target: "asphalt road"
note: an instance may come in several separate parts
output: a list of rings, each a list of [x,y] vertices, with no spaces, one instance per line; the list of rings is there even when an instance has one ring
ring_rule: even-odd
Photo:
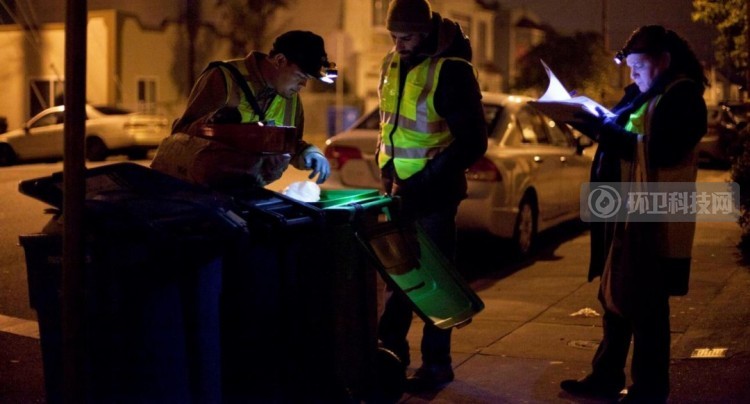
[[[0,315],[32,320],[36,320],[36,314],[29,306],[27,281],[25,269],[25,257],[23,249],[19,244],[19,235],[39,232],[52,216],[44,212],[52,206],[20,193],[18,187],[19,181],[48,176],[63,169],[62,162],[57,163],[27,164],[0,168],[0,230],[0,290]],[[290,167],[281,179],[272,184],[268,188],[279,192],[290,183],[307,179],[306,173]],[[87,163],[88,168],[125,161],[120,158],[111,158],[103,163]],[[133,163],[148,165],[150,160],[140,160]]]

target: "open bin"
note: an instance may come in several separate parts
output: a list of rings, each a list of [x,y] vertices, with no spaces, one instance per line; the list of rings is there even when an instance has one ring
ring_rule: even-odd
[[[321,201],[313,203],[336,216],[345,217],[354,220],[357,213],[371,211],[383,213],[387,216],[387,220],[373,220],[372,214],[369,221],[363,225],[361,217],[359,226],[353,229],[357,237],[383,277],[396,290],[405,293],[417,313],[425,321],[443,329],[464,325],[471,321],[474,315],[483,310],[484,304],[478,296],[469,286],[453,265],[435,246],[418,223],[399,221],[397,212],[388,211],[392,207],[391,198],[379,195],[378,190],[358,189],[346,190],[322,190]]]
[[[352,393],[352,398],[379,401],[395,401],[403,394],[405,378],[404,367],[394,354],[377,346],[377,273],[398,293],[404,293],[412,303],[416,313],[426,321],[444,329],[467,324],[475,314],[482,310],[484,305],[451,264],[434,246],[417,224],[399,222],[398,199],[382,195],[375,189],[346,189],[342,190],[322,190],[320,201],[308,204],[323,210],[326,220],[325,253],[328,258],[325,267],[318,271],[325,279],[329,293],[326,299],[332,302],[327,311],[334,314],[326,328],[332,332],[327,338],[331,342],[321,344],[318,353],[333,359],[335,385]]]
[[[426,322],[443,329],[462,326],[468,324],[474,316],[484,308],[484,304],[477,294],[473,291],[453,265],[436,247],[418,223],[410,223],[388,222],[369,228],[360,235],[362,243],[379,265],[379,269],[385,280],[394,290],[403,292],[412,304],[415,312]]]
[[[330,316],[326,320],[329,332],[326,338],[328,342],[320,345],[319,355],[332,358],[332,373],[335,387],[340,391],[347,391],[351,400],[394,402],[403,394],[405,374],[398,358],[390,352],[378,347],[377,333],[378,309],[377,268],[356,236],[359,232],[378,223],[393,206],[393,199],[383,195],[376,189],[359,189],[327,190],[323,189],[320,200],[309,204],[322,210],[326,218],[324,251],[327,259],[320,271],[327,278],[323,281],[328,284],[326,298],[328,302]]]

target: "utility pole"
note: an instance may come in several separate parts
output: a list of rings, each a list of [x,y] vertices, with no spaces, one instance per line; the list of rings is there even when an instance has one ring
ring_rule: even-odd
[[[64,404],[84,402],[86,398],[85,391],[85,352],[86,346],[84,338],[86,326],[83,316],[85,307],[83,222],[84,218],[85,181],[84,141],[85,125],[87,38],[87,0],[67,0],[65,20],[65,80],[64,101],[65,107],[63,177],[63,236],[62,279],[63,395],[62,400]]]

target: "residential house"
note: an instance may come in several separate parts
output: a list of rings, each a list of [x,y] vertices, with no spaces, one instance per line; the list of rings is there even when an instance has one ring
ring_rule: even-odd
[[[230,45],[222,31],[222,14],[213,1],[205,0],[200,3],[201,24],[193,40],[189,40],[183,17],[185,4],[162,0],[143,1],[89,0],[86,99],[93,104],[110,104],[138,111],[162,113],[172,118],[178,117],[183,109],[192,80],[208,61],[243,56],[230,54]],[[324,37],[330,59],[338,64],[340,77],[332,87],[311,82],[302,96],[306,111],[306,130],[316,132],[330,131],[331,112],[334,106],[352,106],[361,111],[377,104],[377,81],[382,58],[392,47],[390,36],[384,25],[388,0],[331,0],[322,4],[316,0],[298,0],[292,2],[289,9],[282,9],[273,17],[260,50],[267,51],[276,35],[289,29],[311,30]],[[17,14],[10,25],[8,18],[0,17],[0,56],[6,62],[0,65],[0,84],[5,91],[0,101],[0,115],[7,117],[9,129],[17,127],[45,107],[61,103],[64,79],[64,48],[63,1],[55,0],[61,3],[58,8],[46,7],[36,8],[35,17],[29,20],[29,10]],[[432,0],[433,9],[444,16],[460,23],[472,41],[475,65],[482,90],[506,92],[516,73],[513,61],[522,52],[543,39],[543,34],[534,15],[525,11],[503,9],[493,1],[461,0]],[[188,49],[194,50],[195,64],[192,69],[188,65]],[[40,0],[30,0],[22,4],[35,4]],[[334,130],[342,129],[343,121]]]

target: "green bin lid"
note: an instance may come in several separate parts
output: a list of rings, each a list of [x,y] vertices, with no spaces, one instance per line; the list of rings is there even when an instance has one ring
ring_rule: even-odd
[[[330,190],[322,189],[320,196],[320,200],[311,204],[319,208],[326,208],[339,206],[357,202],[361,202],[374,199],[380,196],[380,193],[378,189],[344,189]]]

